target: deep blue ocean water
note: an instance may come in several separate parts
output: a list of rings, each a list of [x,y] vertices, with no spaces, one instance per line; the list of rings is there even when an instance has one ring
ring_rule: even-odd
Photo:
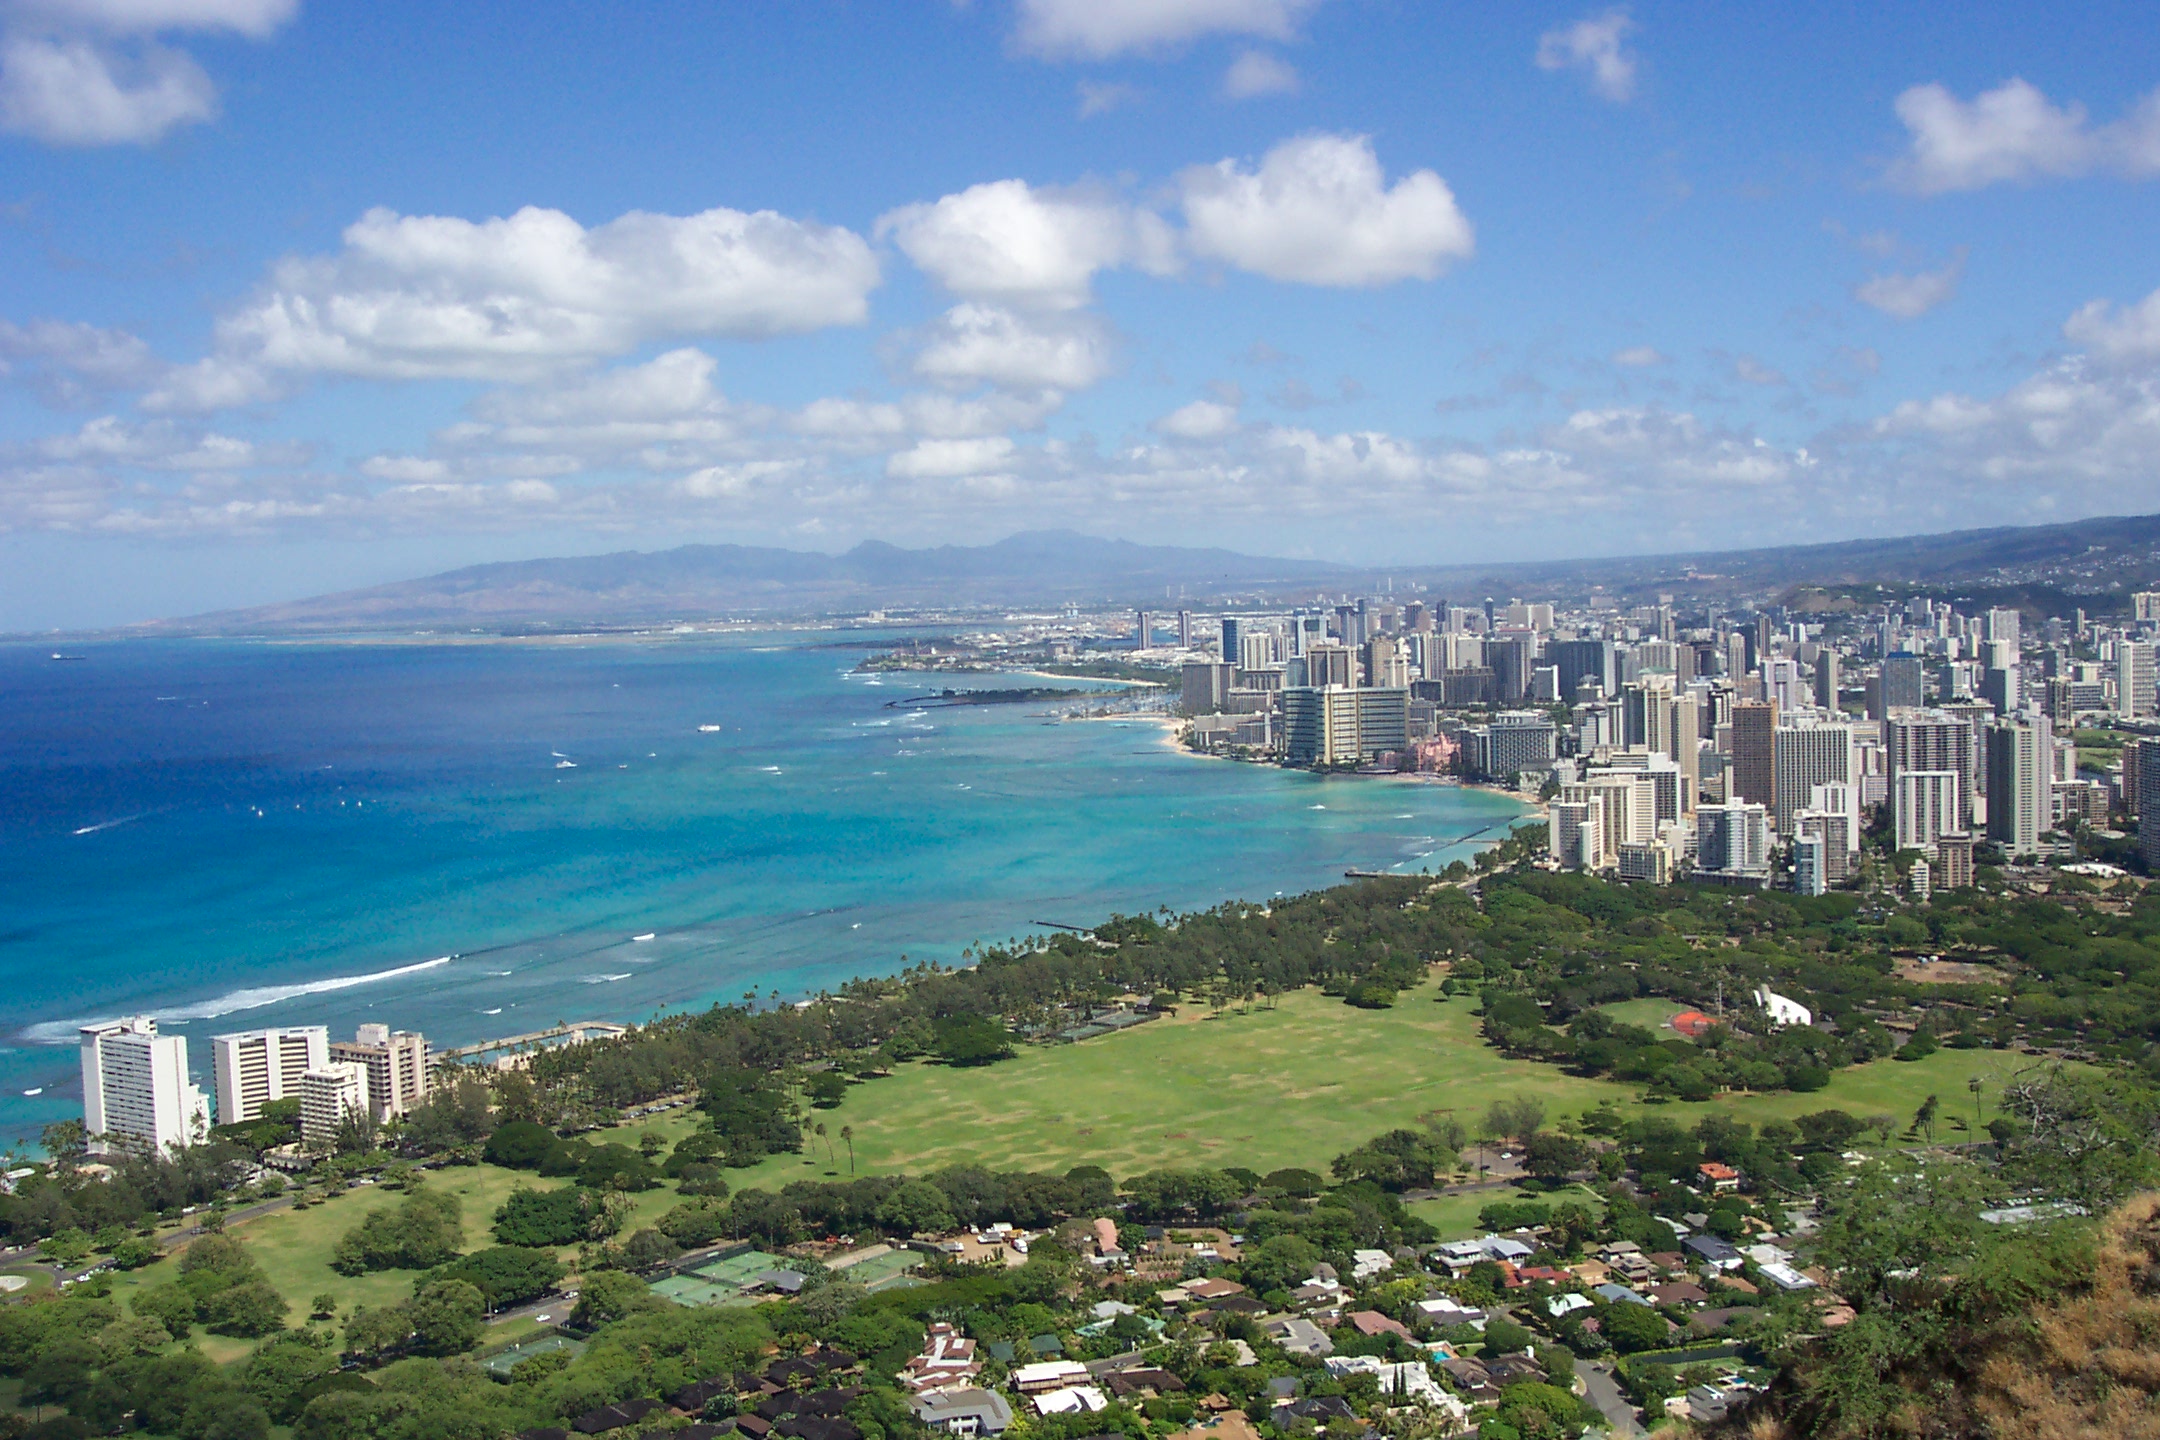
[[[1404,781],[1333,779],[1180,755],[1149,721],[1046,723],[1041,705],[895,711],[885,703],[922,687],[850,673],[865,650],[834,648],[829,634],[632,643],[354,644],[158,640],[71,646],[65,663],[47,647],[0,645],[0,1144],[81,1112],[73,1027],[87,1019],[146,1011],[189,1038],[196,1080],[209,1090],[209,1034],[267,1024],[385,1022],[451,1045],[587,1018],[637,1020],[667,1009],[779,992],[786,997],[1027,932],[1037,920],[1082,925],[1160,905],[1188,908],[1334,883],[1346,868],[1440,867],[1520,812],[1506,798]]]

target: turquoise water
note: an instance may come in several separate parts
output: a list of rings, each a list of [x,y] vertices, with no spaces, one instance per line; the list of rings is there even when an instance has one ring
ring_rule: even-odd
[[[1489,840],[1520,809],[1506,798],[1408,782],[1311,776],[1178,754],[1149,721],[1046,722],[1040,705],[897,711],[885,703],[919,687],[851,673],[866,649],[839,648],[830,636],[657,643],[373,645],[163,641],[72,647],[82,660],[55,663],[48,648],[0,646],[0,1140],[80,1113],[72,1027],[87,1019],[146,1010],[191,1040],[191,1064],[207,1089],[210,1033],[277,1023],[388,1023],[451,1045],[587,1018],[627,1020],[752,994],[794,996],[1055,923],[1088,925],[1116,912],[1193,907],[1334,883],[1346,868],[1437,867]]]

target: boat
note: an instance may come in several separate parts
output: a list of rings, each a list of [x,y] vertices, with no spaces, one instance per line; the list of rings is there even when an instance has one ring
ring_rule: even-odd
[[[716,724],[703,724],[698,727],[699,733],[717,733],[721,731],[722,727]]]
[[[656,932],[648,932],[632,936],[633,942],[640,943],[653,941],[656,937]]]
[[[86,657],[79,655],[72,655],[59,652],[53,652],[50,658],[54,661],[83,661]]]
[[[22,1095],[27,1098],[33,1098],[39,1096],[43,1093],[43,1087],[34,1087],[23,1090]]]
[[[577,768],[575,762],[565,759],[559,759],[556,764],[555,768],[560,769]]]

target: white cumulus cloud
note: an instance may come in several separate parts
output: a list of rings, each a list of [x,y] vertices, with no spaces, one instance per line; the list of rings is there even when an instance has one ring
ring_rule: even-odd
[[[1622,348],[1611,357],[1614,364],[1630,368],[1649,368],[1668,363],[1668,357],[1654,347],[1645,345]]]
[[[919,441],[911,449],[890,455],[886,468],[890,476],[909,479],[950,478],[988,474],[1006,468],[1012,461],[1016,448],[1011,438],[999,436],[962,439],[927,439]]]
[[[1246,50],[1237,56],[1226,71],[1222,90],[1226,97],[1234,100],[1295,93],[1300,89],[1300,78],[1295,68],[1278,57],[1261,50]]]
[[[156,141],[175,126],[212,119],[218,111],[215,85],[187,54],[156,45],[145,46],[138,54],[122,54],[86,41],[15,35],[0,41],[0,129],[59,145],[93,146]]]
[[[1275,40],[1291,39],[1298,23],[1319,0],[1019,0],[1015,42],[1022,50],[1049,58],[1105,59],[1133,52],[1161,52],[1210,35],[1236,35]]]
[[[954,307],[930,327],[912,364],[917,375],[940,384],[957,385],[986,382],[1004,389],[1022,391],[1086,389],[1110,373],[1113,361],[1108,330],[1096,317],[1082,313],[1024,315],[1009,309],[971,302]]]
[[[178,126],[211,120],[219,113],[216,85],[190,55],[157,42],[158,35],[179,31],[227,31],[263,40],[297,11],[297,0],[14,0],[0,7],[0,129],[58,145],[86,146],[153,143]]]
[[[1543,33],[1535,55],[1536,66],[1547,71],[1578,69],[1585,72],[1595,93],[1613,102],[1625,102],[1634,95],[1638,60],[1623,42],[1635,25],[1626,9],[1619,8]]]
[[[480,221],[372,210],[344,232],[344,248],[334,255],[294,258],[278,264],[258,294],[217,324],[220,362],[241,369],[406,378],[526,378],[572,362],[615,356],[656,340],[709,336],[760,337],[860,322],[879,277],[878,263],[864,240],[847,229],[722,208],[682,217],[635,212],[589,230],[561,211],[527,207],[508,217]]]
[[[892,239],[916,266],[957,295],[1009,304],[1070,309],[1087,304],[1094,273],[1130,263],[1160,273],[1175,265],[1175,243],[1167,225],[1151,212],[1134,209],[1105,194],[1032,187],[1021,179],[982,183],[930,203],[907,206],[880,217],[875,234]]]
[[[1874,275],[1854,288],[1855,298],[1884,314],[1906,320],[1918,318],[1946,303],[1956,295],[1968,253],[1961,247],[1942,269],[1911,274],[1897,273]]]
[[[1997,183],[2069,178],[2106,170],[2134,179],[2160,175],[2160,89],[2148,94],[2120,120],[2095,128],[2082,104],[2056,105],[2031,83],[2015,77],[1967,102],[1937,82],[1915,86],[1899,95],[1894,107],[1909,136],[1908,150],[1890,165],[1886,177],[1896,187],[1924,195],[1979,189]]]
[[[2117,307],[2104,300],[2094,300],[2076,311],[2063,326],[2064,336],[2110,364],[2160,362],[2160,289],[2134,304]]]
[[[0,319],[0,374],[21,366],[22,377],[50,401],[71,405],[110,390],[137,388],[152,382],[164,369],[145,342],[130,332],[53,319],[36,319],[20,325]]]
[[[1269,151],[1256,169],[1248,170],[1232,159],[1188,170],[1179,178],[1189,247],[1196,253],[1272,279],[1330,286],[1374,286],[1406,279],[1430,279],[1474,252],[1474,233],[1446,183],[1432,170],[1418,170],[1389,186],[1368,137],[1316,133],[1286,141]]]
[[[1196,400],[1156,420],[1152,428],[1164,435],[1183,440],[1210,440],[1229,434],[1238,428],[1238,412],[1235,406],[1214,401]]]

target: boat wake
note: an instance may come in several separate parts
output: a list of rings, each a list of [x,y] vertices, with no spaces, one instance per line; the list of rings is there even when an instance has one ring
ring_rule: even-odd
[[[139,812],[139,813],[81,827],[71,832],[75,836],[86,836],[124,825],[145,817],[149,812]]]

